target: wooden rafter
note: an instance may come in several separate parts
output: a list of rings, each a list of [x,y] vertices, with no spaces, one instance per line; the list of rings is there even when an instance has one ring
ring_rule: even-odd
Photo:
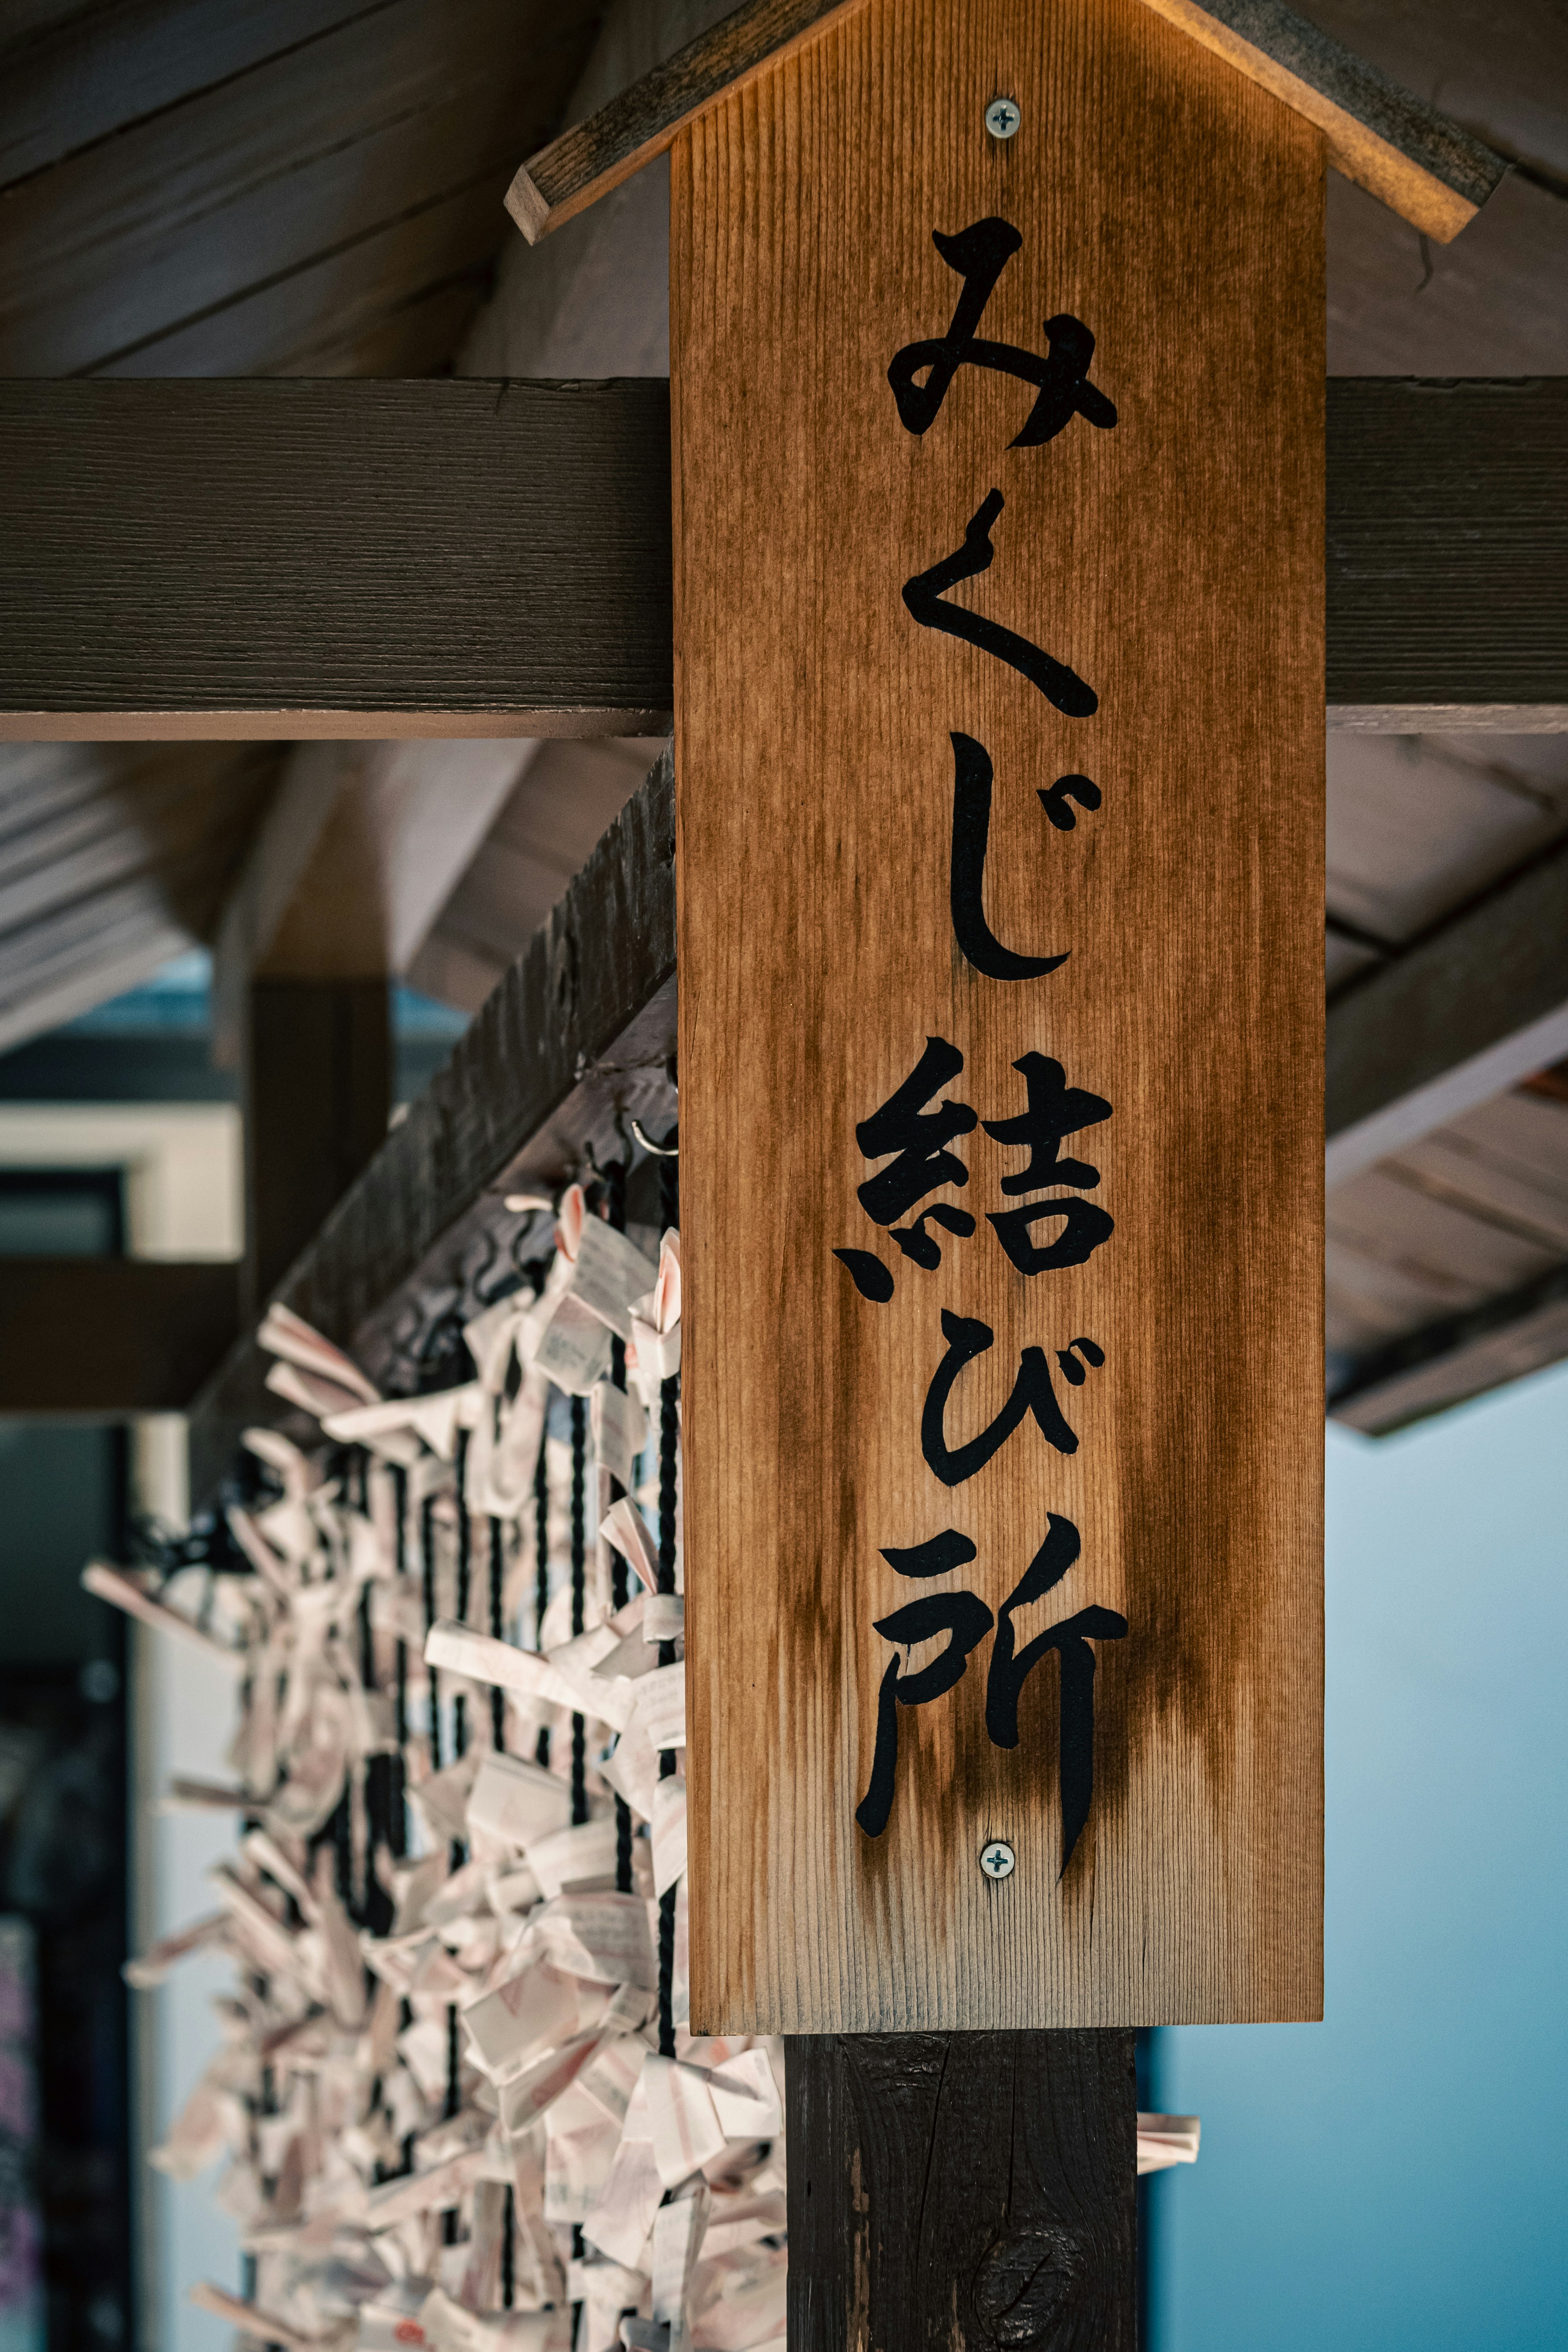
[[[1277,0],[1144,0],[1155,12],[1312,121],[1324,133],[1329,162],[1427,235],[1448,243],[1484,204],[1506,169],[1504,162],[1431,105],[1411,94]],[[862,0],[746,0],[746,4],[659,65],[585,121],[561,134],[519,169],[505,199],[511,216],[531,244],[584,210],[669,148],[679,131],[720,99],[827,28]]]

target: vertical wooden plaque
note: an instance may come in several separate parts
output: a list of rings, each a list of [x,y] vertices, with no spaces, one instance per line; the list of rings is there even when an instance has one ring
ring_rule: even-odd
[[[1321,2002],[1323,152],[1316,131],[1136,0],[868,0],[682,132],[671,179],[681,1115],[693,2029],[895,2032],[1312,2017]],[[999,94],[1017,109],[1015,136],[985,128]]]

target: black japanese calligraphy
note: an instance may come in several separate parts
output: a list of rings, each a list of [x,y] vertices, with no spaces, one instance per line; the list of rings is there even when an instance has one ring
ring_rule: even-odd
[[[1002,373],[1038,387],[1035,406],[1011,446],[1037,446],[1052,440],[1078,414],[1100,430],[1115,426],[1118,413],[1109,398],[1086,381],[1096,341],[1089,330],[1070,314],[1059,314],[1044,322],[1050,355],[1043,359],[1007,343],[976,339],[975,331],[1003,268],[1024,242],[1018,231],[1002,218],[992,215],[952,236],[933,231],[933,243],[945,263],[964,279],[946,335],[910,343],[897,353],[887,373],[901,424],[912,434],[922,435],[937,417],[957,370],[965,364]]]
[[[1046,1540],[999,1612],[986,1687],[986,1728],[994,1746],[1010,1750],[1018,1745],[1017,1711],[1020,1694],[1031,1670],[1051,1649],[1060,1659],[1058,1760],[1062,1824],[1061,1867],[1064,1874],[1091,1808],[1093,1784],[1093,1705],[1095,1657],[1089,1640],[1122,1638],[1128,1632],[1127,1620],[1119,1613],[1094,1604],[1046,1629],[1016,1651],[1013,1612],[1047,1594],[1063,1578],[1080,1553],[1079,1533],[1070,1521],[1049,1513]]]
[[[1086,1364],[1097,1369],[1104,1364],[1104,1351],[1091,1339],[1080,1336],[1069,1341],[1068,1349],[1057,1351],[1058,1364],[1065,1378],[1074,1386],[1082,1386],[1087,1377],[1085,1367],[1077,1360],[1074,1351],[1082,1356]]]
[[[1095,1655],[1090,1642],[1125,1637],[1128,1621],[1118,1612],[1095,1604],[1083,1608],[1017,1646],[1015,1613],[1045,1597],[1060,1583],[1081,1553],[1079,1532],[1069,1519],[1048,1513],[1047,1538],[994,1619],[989,1607],[971,1591],[949,1592],[910,1602],[875,1623],[875,1630],[901,1649],[946,1634],[948,1645],[927,1665],[907,1674],[895,1656],[885,1669],[879,1688],[874,1754],[869,1783],[855,1818],[867,1835],[879,1837],[889,1822],[896,1792],[899,1706],[923,1704],[951,1691],[963,1676],[969,1657],[994,1623],[995,1633],[986,1680],[985,1726],[992,1745],[1009,1751],[1018,1747],[1018,1701],[1032,1669],[1052,1650],[1059,1658],[1058,1770],[1061,1810],[1061,1871],[1065,1873],[1089,1814],[1093,1791]],[[973,1542],[952,1528],[909,1549],[885,1549],[882,1555],[902,1576],[929,1577],[966,1565],[977,1556]]]
[[[987,1214],[1009,1260],[1020,1274],[1029,1276],[1080,1265],[1113,1233],[1115,1223],[1108,1213],[1097,1204],[1070,1197],[1057,1197],[1021,1205],[1008,1212]],[[1054,1240],[1043,1245],[1033,1241],[1032,1227],[1046,1219],[1061,1219],[1061,1230]]]
[[[976,1595],[963,1591],[923,1596],[877,1622],[875,1629],[901,1648],[946,1633],[950,1643],[932,1662],[911,1674],[904,1674],[896,1656],[889,1664],[880,1682],[873,1765],[868,1790],[857,1809],[856,1821],[868,1836],[880,1837],[888,1823],[895,1793],[898,1743],[897,1706],[924,1704],[950,1691],[963,1675],[969,1656],[994,1623],[992,1611]]]
[[[1011,982],[1047,974],[1067,961],[1067,952],[1047,957],[1027,957],[1005,948],[990,929],[983,908],[984,877],[989,836],[994,774],[993,764],[984,746],[969,735],[954,731],[951,736],[954,762],[950,889],[951,914],[955,939],[966,961],[985,977]]]
[[[1036,1192],[1049,1184],[1066,1184],[1083,1191],[1099,1186],[1099,1170],[1089,1162],[1058,1157],[1063,1138],[1110,1117],[1111,1104],[1095,1094],[1068,1087],[1061,1063],[1032,1051],[1013,1065],[1026,1079],[1027,1108],[1012,1118],[984,1121],[984,1132],[1005,1146],[1029,1151],[1027,1165],[1001,1179],[1001,1190],[1009,1196]],[[1020,1272],[1029,1276],[1082,1264],[1115,1231],[1112,1217],[1099,1204],[1056,1195],[987,1216],[1010,1260]],[[1045,1220],[1059,1220],[1061,1228],[1053,1242],[1037,1244],[1032,1228]],[[1067,1375],[1077,1384],[1083,1377],[1076,1360]]]
[[[1079,1442],[1058,1404],[1045,1352],[1036,1345],[1022,1349],[1017,1375],[1007,1402],[987,1428],[965,1444],[950,1448],[945,1438],[945,1412],[951,1392],[964,1368],[994,1345],[994,1333],[985,1322],[942,1310],[941,1321],[947,1349],[931,1381],[921,1416],[921,1448],[927,1465],[944,1485],[952,1488],[978,1474],[1030,1415],[1047,1443],[1066,1455],[1076,1452]]]
[[[1020,1643],[1015,1618],[1059,1585],[1081,1550],[1077,1528],[1050,1513],[1045,1540],[996,1616],[974,1591],[928,1591],[874,1623],[896,1652],[879,1679],[871,1776],[855,1818],[868,1837],[883,1835],[896,1798],[900,1707],[926,1705],[956,1688],[976,1647],[995,1628],[984,1695],[987,1735],[999,1749],[1017,1747],[1019,1699],[1032,1669],[1052,1650],[1059,1660],[1059,1771],[1064,1872],[1089,1818],[1093,1793],[1095,1640],[1124,1637],[1128,1622],[1115,1611],[1090,1604]],[[974,366],[1034,386],[1036,398],[1012,447],[1041,446],[1079,417],[1099,431],[1116,426],[1116,406],[1089,378],[1096,338],[1082,321],[1064,312],[1046,320],[1047,356],[978,334],[988,302],[1023,239],[1007,221],[993,215],[933,243],[962,282],[946,333],[905,344],[887,370],[900,420],[909,433],[923,436],[936,421],[961,370]],[[984,1122],[986,1137],[1024,1159],[999,1181],[1009,1206],[985,1214],[1010,1265],[1025,1276],[1082,1265],[1115,1230],[1109,1212],[1082,1195],[1099,1188],[1099,1168],[1062,1153],[1064,1140],[1113,1115],[1106,1098],[1068,1084],[1061,1062],[1030,1050],[1013,1064],[1026,1084],[1024,1110]],[[911,1074],[855,1131],[863,1158],[886,1162],[857,1187],[860,1205],[911,1263],[931,1272],[943,1265],[941,1234],[972,1240],[978,1223],[971,1211],[931,1195],[969,1184],[970,1168],[951,1147],[980,1124],[974,1109],[941,1093],[964,1068],[963,1054],[945,1039],[931,1035]],[[963,1371],[996,1344],[990,1324],[942,1309],[942,1353],[929,1381],[920,1423],[925,1465],[950,1490],[978,1475],[1030,1418],[1049,1447],[1072,1455],[1079,1444],[1059,1404],[1047,1349],[1024,1346],[1007,1401],[976,1436],[950,1444],[946,1415]],[[952,636],[1008,666],[1068,719],[1092,717],[1099,696],[1070,667],[1014,629],[949,600],[952,592],[991,569],[1005,498],[993,488],[972,514],[958,549],[904,583],[903,603],[917,625]],[[974,736],[955,729],[948,900],[954,944],[973,974],[1001,984],[1041,979],[1068,961],[1068,947],[1035,955],[1004,943],[984,911],[994,776],[990,752]],[[951,1527],[913,1545],[883,1547],[882,1557],[900,1577],[929,1580],[964,1568],[978,1556],[971,1538]],[[1036,790],[1053,831],[1068,834],[1102,803],[1100,784],[1076,771]],[[862,1297],[884,1305],[895,1292],[892,1270],[868,1250],[837,1250]],[[1055,1349],[1057,1377],[1075,1389],[1106,1363],[1104,1349],[1081,1333]],[[917,1643],[936,1649],[920,1667],[907,1663]]]
[[[984,1132],[1003,1145],[1029,1150],[1027,1165],[1001,1179],[1000,1190],[1009,1196],[1030,1192],[1057,1182],[1088,1190],[1099,1185],[1099,1170],[1088,1162],[1058,1157],[1062,1139],[1111,1117],[1110,1102],[1086,1090],[1068,1087],[1063,1065],[1053,1058],[1030,1050],[1012,1065],[1026,1081],[1026,1109],[1014,1118],[984,1121]]]
[[[891,1272],[872,1253],[850,1247],[836,1248],[833,1254],[845,1265],[859,1294],[873,1303],[886,1304],[894,1295],[894,1281]]]
[[[1058,710],[1070,717],[1090,717],[1099,708],[1096,692],[1070,668],[1009,627],[942,600],[948,590],[990,569],[994,553],[990,534],[1005,504],[1001,490],[993,489],[970,519],[961,548],[905,583],[902,597],[910,614],[921,625],[947,633],[998,658],[1023,676]]]
[[[942,1573],[968,1563],[977,1556],[974,1543],[956,1530],[950,1528],[917,1546],[907,1548],[884,1548],[880,1555],[900,1574],[920,1579]]]
[[[1077,816],[1073,803],[1088,811],[1096,811],[1101,804],[1102,795],[1100,788],[1088,775],[1070,773],[1061,777],[1050,787],[1037,787],[1037,795],[1051,824],[1059,831],[1072,831],[1076,827]]]
[[[964,1187],[969,1180],[968,1168],[945,1146],[977,1127],[977,1114],[966,1105],[946,1100],[929,1112],[922,1107],[963,1068],[963,1052],[939,1036],[928,1036],[924,1051],[911,1074],[879,1108],[857,1125],[856,1138],[863,1157],[869,1160],[895,1153],[891,1162],[857,1188],[861,1205],[876,1223],[890,1226],[929,1192],[949,1184]]]
[[[942,1263],[940,1245],[925,1228],[929,1220],[961,1238],[971,1237],[975,1230],[975,1219],[971,1213],[946,1202],[935,1203],[913,1218],[908,1226],[891,1228],[890,1237],[908,1258],[927,1270],[933,1270]]]

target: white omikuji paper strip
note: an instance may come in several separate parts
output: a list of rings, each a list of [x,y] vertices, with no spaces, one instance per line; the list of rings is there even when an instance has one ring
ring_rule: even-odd
[[[591,1399],[591,1435],[598,1466],[624,1486],[632,1486],[637,1461],[647,1441],[647,1413],[635,1393],[602,1381],[594,1390]]]
[[[682,1640],[684,1636],[684,1599],[682,1594],[651,1591],[647,1597],[641,1629],[642,1636],[646,1643],[654,1644]]]
[[[318,1373],[358,1395],[364,1403],[379,1402],[379,1393],[355,1363],[291,1310],[276,1302],[268,1306],[257,1337],[261,1349]]]
[[[686,1746],[685,1667],[682,1662],[658,1669],[637,1683],[627,1728],[636,1727],[656,1750],[668,1750]]]
[[[533,1364],[557,1387],[569,1394],[587,1397],[610,1370],[612,1331],[581,1299],[563,1289],[539,1339]]]
[[[658,1578],[658,1547],[635,1503],[628,1496],[616,1499],[600,1524],[599,1536],[623,1555],[648,1591],[651,1599]]]
[[[1178,2165],[1197,2162],[1201,2129],[1199,2117],[1140,2113],[1136,2119],[1137,2171],[1140,2177]]]
[[[198,1651],[214,1665],[236,1677],[245,1673],[247,1662],[244,1653],[228,1649],[180,1613],[146,1592],[132,1575],[107,1563],[94,1562],[82,1570],[80,1581],[86,1590],[156,1630],[171,1633]]]
[[[678,1776],[658,1780],[652,1792],[651,1833],[655,1893],[660,1896],[685,1874],[687,1864],[687,1823],[686,1786],[683,1779]]]
[[[458,1673],[471,1680],[514,1691],[523,1696],[571,1709],[575,1702],[574,1689],[562,1679],[549,1661],[538,1654],[495,1639],[445,1619],[431,1629],[425,1644],[425,1663],[443,1670]]]
[[[658,1265],[594,1217],[576,1186],[561,1203],[562,1250],[540,1294],[520,1290],[468,1322],[476,1380],[433,1396],[384,1401],[351,1361],[287,1310],[271,1310],[262,1337],[289,1370],[274,1386],[328,1423],[318,1449],[259,1429],[247,1441],[281,1492],[230,1519],[244,1567],[215,1580],[195,1625],[197,1585],[176,1574],[167,1593],[100,1563],[89,1587],[175,1639],[238,1689],[240,1714],[225,1778],[191,1797],[236,1814],[234,1855],[214,1876],[220,1907],[129,1964],[132,1983],[160,1983],[188,1952],[224,1949],[240,1978],[219,2048],[152,2160],[182,2180],[223,2163],[222,2197],[257,2264],[254,2300],[203,2289],[204,2307],[285,2352],[743,2352],[776,2343],[783,2325],[784,2188],[779,2045],[693,2040],[686,2030],[685,1780],[660,1779],[660,1753],[685,1748],[680,1596],[660,1596],[650,1498],[622,1497],[603,1526],[644,1590],[613,1613],[606,1549],[589,1550],[575,1636],[566,1568],[568,1450],[546,1432],[549,1383],[592,1397],[601,1466],[630,1489],[650,1433],[636,1398],[602,1387],[616,1328],[650,1409],[679,1353],[679,1242],[667,1234]],[[367,1766],[398,1758],[410,1815],[407,1853],[372,1853]],[[658,2055],[658,1896],[675,1895],[674,2058]],[[471,1608],[458,1615],[455,1447],[466,1430]],[[339,1856],[358,1906],[373,1873],[387,1897],[388,1933],[363,1929],[340,1894]],[[535,1622],[535,1473],[546,1486],[549,1605]],[[586,1723],[586,1821],[573,1824],[571,1718]],[[618,1794],[631,1811],[635,1894],[616,1891]],[[487,1517],[494,1517],[505,1639],[489,1633]],[[344,1484],[332,1436],[376,1457]],[[431,1754],[430,1677],[442,1692],[440,1770]],[[400,1748],[395,1690],[401,1643],[407,1728]],[[393,1460],[406,1487],[401,1574]],[[465,1704],[467,1753],[453,1753],[454,1699]],[[505,1748],[495,1748],[489,1693],[500,1693]],[[515,2301],[500,2307],[508,2243]],[[438,1622],[426,1629],[426,1572]]]
[[[634,1302],[643,1297],[657,1279],[657,1269],[626,1237],[598,1218],[587,1218],[583,1223],[574,1256],[568,1294],[625,1342],[632,1338],[631,1309]]]

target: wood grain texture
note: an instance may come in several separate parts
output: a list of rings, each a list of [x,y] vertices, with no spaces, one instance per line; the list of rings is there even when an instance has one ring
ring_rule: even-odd
[[[1138,5],[870,5],[684,132],[672,155],[672,339],[677,499],[677,701],[693,2030],[923,2031],[1311,2015],[1320,2002],[1322,707],[1321,536],[1321,144],[1311,126]],[[910,1073],[931,1035],[966,1056],[946,1094],[993,1120],[1024,1108],[1016,1058],[1032,1047],[1115,1108],[1085,1140],[1116,1234],[1083,1265],[1023,1280],[984,1225],[930,1274],[899,1257],[861,1209],[856,1127]],[[872,1625],[913,1594],[879,1555],[956,1527],[979,1555],[956,1579],[999,1609],[1046,1536],[1047,1512],[1071,1519],[1084,1546],[1039,1623],[1098,1604],[1132,1629],[1099,1652],[1094,1813],[1061,1885],[1054,1669],[1030,1683],[1011,1754],[985,1738],[984,1652],[952,1696],[901,1710],[898,1799],[881,1838],[857,1828],[889,1643]],[[1120,407],[1113,432],[1075,421],[1045,447],[1010,448],[1030,403],[1012,379],[964,368],[923,438],[901,431],[886,379],[895,352],[947,328],[956,287],[931,236],[998,212],[1024,236],[984,314],[985,334],[1037,349],[1042,315],[1069,310],[1098,335],[1092,378]],[[1082,1444],[1069,1457],[1029,1427],[951,1493],[921,1465],[921,1409],[943,1351],[939,1308],[979,1318],[996,1339],[949,1411],[964,1439],[999,1412],[1026,1348],[1093,1338],[1106,1366],[1058,1393]],[[953,547],[992,487],[1005,494],[994,567],[960,601],[1066,659],[1100,695],[1097,717],[1066,719],[1003,664],[911,623],[900,590]],[[948,907],[953,728],[983,741],[997,778],[984,908],[1003,941],[1070,960],[1044,980],[982,980],[957,952]],[[1046,827],[1035,791],[1066,771],[1089,772],[1105,799],[1068,834]],[[890,1306],[858,1297],[833,1250],[876,1249],[898,1273]],[[1014,1161],[976,1132],[963,1207],[987,1213]],[[1026,129],[1002,148],[981,127],[994,86],[1016,92]],[[976,1867],[987,1836],[1014,1843],[1018,1870],[995,1886]]]
[[[670,146],[681,125],[730,89],[737,89],[859,0],[745,0],[745,4],[657,67],[584,122],[563,132],[519,169],[507,194],[507,209],[531,244],[581,212]]]
[[[498,1234],[512,1238],[519,1224],[501,1206],[507,1192],[575,1175],[589,1144],[604,1158],[619,1149],[618,1119],[634,1114],[661,1134],[673,1119],[675,913],[672,771],[663,758],[453,1051],[451,1058],[352,1186],[280,1286],[278,1296],[357,1357],[378,1383],[401,1389],[411,1380],[405,1352],[437,1305],[455,1301],[476,1269],[494,1264]],[[252,1420],[284,1418],[261,1384],[266,1365],[247,1334],[209,1384],[193,1414],[190,1434],[192,1497],[209,1496],[228,1473],[239,1430]]]
[[[1447,243],[1493,191],[1507,166],[1479,141],[1277,0],[1143,0],[1163,17],[1298,111],[1327,135],[1330,163],[1424,231]],[[508,209],[531,244],[589,205],[670,146],[679,130],[840,15],[846,0],[751,0],[582,124],[560,135],[519,170],[507,196]],[[1016,95],[1003,79],[995,94]]]
[[[444,737],[658,731],[671,708],[667,386],[652,380],[612,384],[219,383],[0,384],[0,740]],[[1561,728],[1568,705],[1568,380],[1457,383],[1341,379],[1329,383],[1328,696],[1332,721],[1372,730]]]
[[[1506,169],[1505,161],[1438,110],[1393,80],[1277,0],[1145,0],[1145,4],[1292,107],[1325,133],[1330,163],[1419,229],[1445,243],[1451,241],[1492,193]]]
[[[0,1259],[0,1413],[119,1420],[142,1413],[183,1412],[231,1344],[238,1325],[237,1266],[231,1263],[28,1257]]]
[[[1405,705],[1409,731],[1448,726],[1451,705],[1568,706],[1568,378],[1486,382],[1331,378],[1327,409],[1327,517],[1328,698],[1331,706]]]
[[[1134,2190],[1135,2099],[1132,2035],[1119,2032],[791,2038],[786,2049],[790,2352],[952,2352],[954,2346],[1029,2348],[1029,2352],[1134,2352],[1137,2336]]]
[[[113,719],[164,733],[179,713],[195,734],[656,732],[669,707],[669,520],[665,385],[626,381],[592,386],[390,383],[0,384],[0,732],[34,738],[50,730],[106,734]]]

